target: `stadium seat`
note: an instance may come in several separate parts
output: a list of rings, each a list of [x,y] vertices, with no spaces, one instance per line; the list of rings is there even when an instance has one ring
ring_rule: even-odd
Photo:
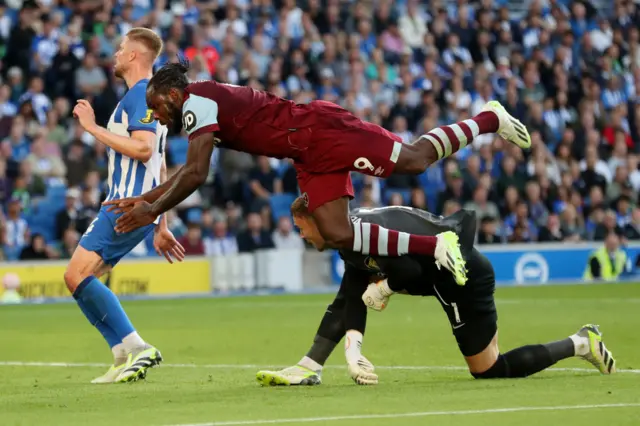
[[[63,185],[60,185],[56,186],[48,186],[46,191],[45,198],[53,200],[57,199],[61,199],[63,203],[66,195],[67,187]]]
[[[273,194],[270,199],[270,204],[274,221],[276,222],[283,216],[290,216],[290,207],[296,197],[291,194]]]
[[[167,148],[169,151],[174,164],[182,164],[186,163],[187,154],[188,148],[188,142],[186,138],[170,138],[167,144]]]
[[[202,219],[202,210],[199,208],[192,208],[187,211],[186,216],[188,224],[189,223],[201,223]]]

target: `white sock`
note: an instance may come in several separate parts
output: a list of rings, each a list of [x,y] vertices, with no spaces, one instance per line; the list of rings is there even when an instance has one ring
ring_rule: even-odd
[[[356,330],[349,330],[346,332],[345,345],[345,354],[347,363],[355,363],[361,356],[361,350],[363,337],[362,333]]]
[[[127,358],[127,352],[123,344],[124,343],[120,343],[115,345],[115,346],[111,348],[114,358],[114,365],[119,365],[125,362]]]
[[[304,356],[297,364],[301,366],[317,373],[321,372],[323,368],[323,366],[307,356]]]
[[[127,353],[131,352],[146,345],[145,341],[142,339],[136,331],[134,331],[123,338],[122,343]]]
[[[590,349],[589,344],[589,338],[581,336],[574,334],[568,337],[573,341],[576,356],[583,356],[588,354]]]

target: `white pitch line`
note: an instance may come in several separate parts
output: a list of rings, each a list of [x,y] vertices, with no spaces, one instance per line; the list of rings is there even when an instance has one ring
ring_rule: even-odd
[[[259,420],[227,421],[191,424],[180,424],[171,426],[230,426],[297,423],[326,422],[333,421],[352,420],[392,419],[401,418],[420,417],[437,416],[487,414],[520,412],[543,411],[560,411],[586,409],[619,408],[630,407],[640,407],[640,403],[620,403],[616,404],[605,404],[561,406],[521,407],[501,408],[470,410],[444,411],[416,412],[389,414],[369,414],[319,417],[297,418]]]
[[[162,364],[162,368],[188,368],[221,369],[271,369],[288,367],[288,365],[277,366],[273,365],[241,364]],[[27,367],[108,367],[112,364],[102,363],[76,363],[54,362],[33,362],[11,361],[0,361],[0,367],[4,366]],[[375,366],[376,369],[387,370],[444,370],[467,371],[467,367],[459,366],[409,366],[395,365],[393,366]],[[593,373],[598,373],[594,368],[550,368],[544,371],[586,372]],[[616,372],[621,373],[640,374],[640,369],[617,369]],[[323,368],[340,369],[345,368],[345,365],[327,365]]]

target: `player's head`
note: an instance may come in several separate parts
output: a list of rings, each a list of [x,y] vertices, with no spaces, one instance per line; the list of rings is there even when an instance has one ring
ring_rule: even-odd
[[[179,133],[182,127],[182,107],[184,100],[184,90],[189,83],[186,73],[189,69],[189,63],[185,60],[181,60],[177,63],[168,63],[158,70],[148,83],[146,94],[146,100],[148,107],[154,111],[155,118],[162,124],[173,128],[174,132]]]
[[[322,251],[326,248],[326,241],[322,236],[313,218],[307,208],[307,202],[305,198],[301,196],[296,199],[291,206],[291,211],[295,225],[299,228],[301,237],[314,246],[317,250]]]
[[[123,37],[118,50],[115,54],[115,59],[114,72],[117,78],[124,78],[133,70],[139,69],[143,72],[148,73],[152,68],[153,64],[163,49],[163,43],[160,37],[151,30],[146,28],[133,28]]]

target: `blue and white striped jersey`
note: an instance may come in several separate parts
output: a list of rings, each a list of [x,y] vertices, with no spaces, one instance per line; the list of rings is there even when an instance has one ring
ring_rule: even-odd
[[[130,158],[107,147],[108,159],[108,183],[109,187],[107,200],[118,199],[140,195],[152,189],[160,183],[160,171],[164,155],[167,133],[167,128],[154,119],[152,110],[146,105],[146,91],[148,80],[144,78],[134,85],[125,95],[117,106],[109,121],[107,129],[112,132],[121,136],[130,137],[132,132],[140,130],[153,132],[156,136],[156,142],[154,151],[150,160],[145,163]]]

